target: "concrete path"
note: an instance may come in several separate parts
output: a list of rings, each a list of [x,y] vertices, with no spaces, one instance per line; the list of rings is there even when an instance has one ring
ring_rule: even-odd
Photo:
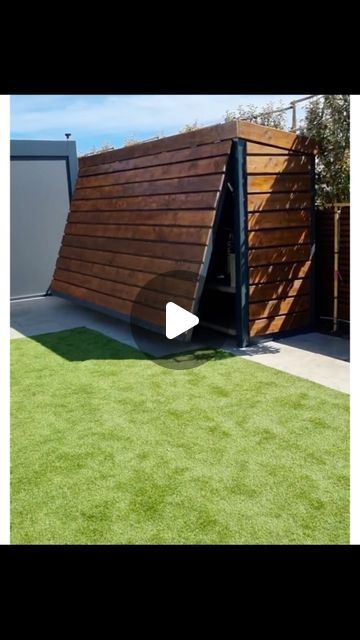
[[[233,339],[227,339],[223,348],[245,358],[313,381],[349,394],[349,340],[318,333],[310,333],[274,341],[261,342],[247,349],[238,349]],[[98,331],[110,337],[136,348],[128,323],[126,323],[55,297],[51,297],[11,302],[11,339],[59,331],[84,326]],[[153,333],[144,331],[144,342],[148,353],[158,356],[184,351],[184,344],[169,343],[169,348],[164,350],[164,341]],[[185,345],[192,349],[199,348],[198,344]]]

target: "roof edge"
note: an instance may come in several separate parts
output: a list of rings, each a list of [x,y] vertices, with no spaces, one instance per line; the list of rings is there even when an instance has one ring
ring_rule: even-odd
[[[298,135],[294,133],[261,125],[246,121],[237,120],[237,137],[245,139],[254,142],[271,145],[293,151],[301,151],[305,153],[313,153],[315,154],[319,152],[319,144],[315,139],[308,137]]]
[[[237,137],[237,121],[230,121],[230,122],[203,127],[186,133],[178,133],[170,136],[166,136],[158,139],[135,143],[121,148],[87,156],[83,156],[79,158],[81,166],[84,167],[125,159],[129,159],[163,152],[176,150],[197,145],[212,143]]]

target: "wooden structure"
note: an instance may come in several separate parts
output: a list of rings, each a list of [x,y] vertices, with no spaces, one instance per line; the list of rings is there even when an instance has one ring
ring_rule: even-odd
[[[155,291],[150,288],[138,309],[137,318],[140,325],[163,332],[165,324],[165,300],[172,300],[192,312],[200,314],[200,320],[215,328],[237,335],[239,344],[246,345],[253,336],[262,336],[290,330],[303,330],[311,326],[314,306],[311,270],[314,250],[314,141],[285,132],[242,121],[235,121],[182,134],[137,144],[79,159],[79,175],[51,287],[52,292],[123,318],[129,318],[139,291],[157,274],[165,276]],[[235,282],[230,278],[229,261],[234,260]],[[179,277],[165,274],[181,270]]]
[[[339,329],[345,333],[349,331],[350,319],[350,204],[339,203],[316,211],[316,240],[317,244],[316,259],[316,284],[317,318],[321,327],[330,329],[335,332]]]

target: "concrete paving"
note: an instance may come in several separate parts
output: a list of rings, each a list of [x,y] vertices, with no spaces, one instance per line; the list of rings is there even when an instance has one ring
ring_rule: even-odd
[[[318,333],[309,333],[278,340],[261,342],[246,349],[237,348],[234,339],[228,337],[223,347],[234,354],[318,383],[349,394],[349,340]],[[77,327],[89,327],[130,346],[137,347],[135,343],[128,323],[58,298],[51,296],[35,299],[11,302],[11,338],[17,339],[22,337],[54,332]],[[200,344],[169,343],[169,347],[164,347],[164,340],[152,332],[143,331],[143,345],[148,353],[158,356],[184,351],[184,346],[188,349],[198,348]]]

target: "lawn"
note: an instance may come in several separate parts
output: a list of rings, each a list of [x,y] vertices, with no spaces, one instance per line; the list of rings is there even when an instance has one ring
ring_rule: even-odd
[[[93,331],[83,328],[12,341],[11,374],[11,539],[12,543],[122,543],[138,544],[345,543],[349,543],[349,396],[264,366],[219,352],[216,358],[197,368],[177,371],[158,366],[137,351]]]

